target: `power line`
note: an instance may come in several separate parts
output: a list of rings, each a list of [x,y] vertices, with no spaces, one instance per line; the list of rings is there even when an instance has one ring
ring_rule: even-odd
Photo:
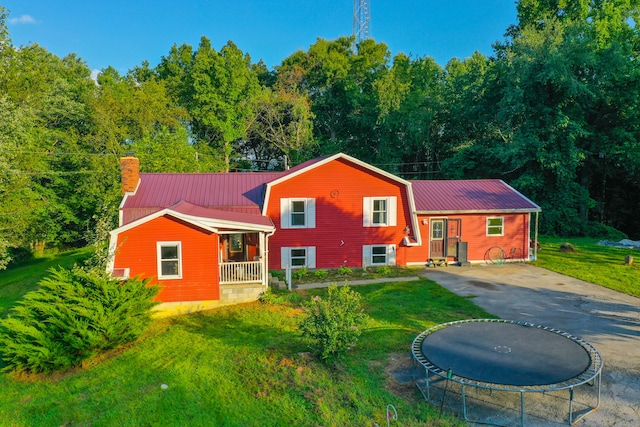
[[[65,175],[88,174],[107,174],[110,172],[106,171],[89,170],[83,171],[49,171],[33,172],[17,170],[7,170],[6,172],[16,175]]]
[[[57,156],[62,155],[75,156],[73,155],[80,156],[97,156],[101,157],[110,156],[113,154],[103,153],[94,153],[72,152],[66,152],[44,151],[32,151],[12,150],[8,150],[0,150],[0,153],[24,154],[35,155],[42,155]]]

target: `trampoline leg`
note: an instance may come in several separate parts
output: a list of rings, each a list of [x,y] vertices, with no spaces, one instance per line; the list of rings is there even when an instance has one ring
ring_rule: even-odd
[[[463,382],[461,385],[462,389],[461,393],[462,397],[463,415],[464,420],[472,423],[489,425],[501,427],[510,427],[505,424],[500,424],[487,421],[479,420],[473,420],[469,418],[468,419],[466,400],[465,386]],[[521,404],[524,405],[524,397],[522,396]],[[524,420],[524,414],[521,418]],[[523,412],[524,413],[524,408],[522,408]],[[523,420],[523,425],[524,427],[524,422]]]
[[[429,372],[426,368],[425,371],[425,388],[423,389],[417,380],[415,383],[417,387],[420,391],[426,401],[430,403],[430,391],[429,376]]]
[[[597,376],[598,389],[597,392],[597,399],[595,407],[591,408],[590,410],[574,420],[573,419],[573,407],[574,389],[572,386],[570,389],[570,396],[569,419],[569,424],[575,425],[584,418],[588,415],[598,410],[599,408],[601,396],[601,372],[599,372]]]
[[[463,407],[463,416],[466,421],[473,421],[468,418],[467,413],[466,401],[465,386],[463,383],[461,386],[462,403]]]
[[[524,427],[525,423],[525,411],[524,396],[524,392],[520,392],[521,394],[521,427]]]

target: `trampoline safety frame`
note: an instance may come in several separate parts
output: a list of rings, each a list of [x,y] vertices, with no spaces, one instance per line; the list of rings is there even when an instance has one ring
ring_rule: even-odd
[[[601,373],[603,365],[602,358],[596,349],[587,341],[563,331],[556,329],[526,322],[498,319],[473,319],[445,323],[433,327],[419,334],[412,343],[412,358],[425,368],[425,384],[423,388],[418,381],[414,382],[426,401],[431,403],[430,388],[432,382],[452,381],[461,385],[462,410],[465,421],[481,424],[501,426],[505,425],[487,421],[469,418],[466,399],[466,386],[482,389],[520,393],[520,417],[521,427],[525,426],[525,393],[543,393],[565,390],[569,390],[569,400],[568,423],[574,425],[587,416],[599,409],[601,394]],[[516,386],[474,380],[456,375],[450,369],[446,370],[432,363],[425,356],[422,351],[422,344],[426,337],[442,329],[452,326],[479,322],[506,323],[537,328],[560,335],[580,345],[589,354],[590,364],[584,372],[565,381],[551,384],[524,386],[520,385]],[[592,386],[597,383],[597,394],[595,406],[590,406],[582,402],[587,407],[586,412],[574,419],[574,388],[587,384]],[[432,375],[440,377],[434,381],[428,379]]]

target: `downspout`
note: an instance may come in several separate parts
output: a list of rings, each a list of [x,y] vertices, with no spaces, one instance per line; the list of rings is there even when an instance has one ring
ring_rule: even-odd
[[[535,228],[534,237],[534,261],[537,261],[537,257],[538,239],[538,232],[539,216],[539,212],[536,212]]]
[[[268,282],[268,273],[269,257],[268,259],[269,251],[269,246],[268,241],[270,237],[274,235],[276,230],[274,229],[273,231],[265,233],[263,254],[264,258],[263,267],[263,275],[265,288],[268,288],[269,283]]]

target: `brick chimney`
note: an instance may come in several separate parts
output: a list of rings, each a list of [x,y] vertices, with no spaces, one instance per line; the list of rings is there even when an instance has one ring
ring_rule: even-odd
[[[127,156],[120,159],[121,174],[121,178],[122,194],[123,195],[127,192],[134,192],[138,186],[139,178],[139,159],[133,156]]]

